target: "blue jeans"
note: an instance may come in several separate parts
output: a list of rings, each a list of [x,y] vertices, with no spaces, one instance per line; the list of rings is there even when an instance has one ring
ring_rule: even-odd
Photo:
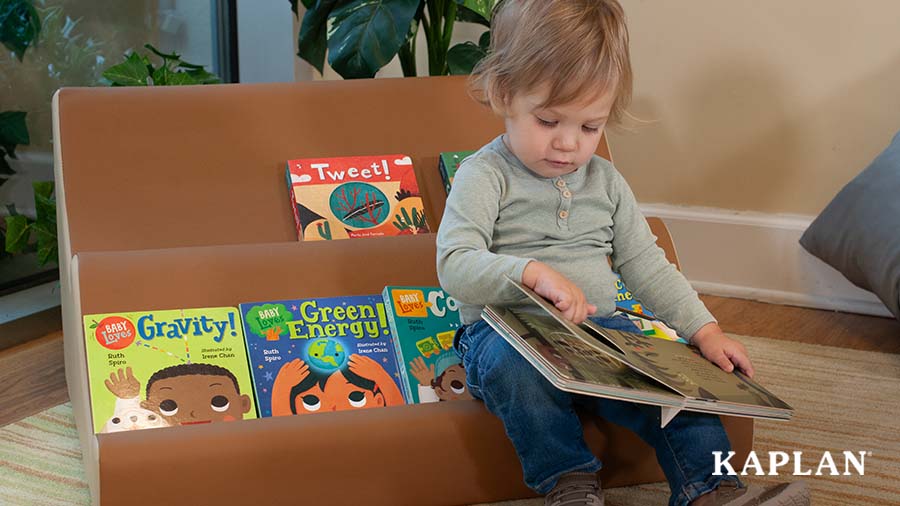
[[[671,489],[670,506],[683,506],[699,496],[716,488],[723,479],[737,479],[729,476],[713,476],[713,451],[730,452],[730,442],[718,416],[682,411],[664,428],[660,428],[660,407],[568,393],[554,387],[498,334],[484,320],[465,326],[458,331],[455,346],[466,370],[468,387],[473,395],[484,402],[489,411],[500,418],[521,462],[526,484],[540,494],[545,494],[551,490],[561,475],[571,472],[597,472],[602,464],[590,451],[583,438],[583,428],[574,408],[578,407],[634,432],[653,448]],[[636,331],[635,325],[623,316],[608,318],[591,317],[593,321],[604,327],[627,331]]]

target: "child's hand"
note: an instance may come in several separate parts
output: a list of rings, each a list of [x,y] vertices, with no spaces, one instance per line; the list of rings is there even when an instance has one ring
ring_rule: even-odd
[[[409,371],[417,380],[420,385],[428,387],[431,387],[431,382],[435,377],[435,365],[426,366],[423,357],[417,357],[409,362]]]
[[[140,383],[134,376],[131,367],[127,367],[124,372],[120,367],[116,372],[110,372],[110,379],[103,381],[110,392],[120,399],[127,399],[139,397],[140,393]]]
[[[577,324],[582,323],[590,315],[594,314],[597,310],[596,306],[588,303],[581,289],[564,276],[545,264],[537,261],[532,261],[527,264],[522,276],[522,283],[553,303],[557,309],[561,311],[566,318]]]
[[[741,343],[726,336],[716,323],[708,323],[702,327],[691,337],[690,342],[699,348],[703,356],[727,372],[732,372],[735,365],[751,379],[754,374],[754,369],[745,348]]]
[[[275,379],[275,383],[286,385],[292,387],[302,382],[309,374],[309,367],[302,359],[295,359],[284,364],[280,369]]]

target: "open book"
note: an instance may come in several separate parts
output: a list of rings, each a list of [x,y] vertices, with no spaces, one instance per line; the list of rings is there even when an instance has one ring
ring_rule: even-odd
[[[657,405],[662,408],[661,425],[665,426],[680,410],[781,420],[790,420],[794,410],[789,405],[751,379],[737,371],[728,373],[703,357],[694,346],[635,333],[623,332],[599,327],[589,320],[578,326],[566,319],[555,307],[528,288],[511,279],[506,278],[528,296],[522,304],[510,307],[485,306],[482,317],[552,384],[561,390],[619,400]]]

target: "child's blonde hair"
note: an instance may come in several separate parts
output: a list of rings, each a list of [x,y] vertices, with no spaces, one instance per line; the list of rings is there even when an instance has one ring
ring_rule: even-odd
[[[515,94],[533,92],[540,86],[549,85],[548,99],[541,107],[551,107],[599,97],[601,93],[612,91],[615,96],[608,123],[615,124],[620,122],[631,99],[632,75],[628,46],[628,33],[623,9],[616,0],[504,0],[498,4],[492,19],[490,49],[487,57],[476,66],[470,79],[470,89],[475,99],[502,115]]]

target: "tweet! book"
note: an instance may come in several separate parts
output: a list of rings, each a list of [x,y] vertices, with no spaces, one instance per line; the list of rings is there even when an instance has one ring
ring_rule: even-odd
[[[223,307],[85,315],[83,321],[91,404],[95,432],[111,432],[182,425],[188,425],[256,418],[256,410],[252,395],[252,388],[240,318],[235,308]]]
[[[402,154],[395,155],[294,159],[287,163],[287,180],[298,238],[304,241],[415,234],[428,232],[423,202],[410,157]]]
[[[406,404],[384,305],[379,295],[300,299],[245,303],[239,305],[245,333],[255,393],[262,417],[370,408]]]
[[[454,336],[460,325],[457,301],[448,295],[440,287],[410,286],[386,286],[382,294],[390,325],[394,337],[401,374],[408,395],[407,400],[411,403],[420,403],[472,398],[466,385],[465,371],[458,357],[452,348]]]

